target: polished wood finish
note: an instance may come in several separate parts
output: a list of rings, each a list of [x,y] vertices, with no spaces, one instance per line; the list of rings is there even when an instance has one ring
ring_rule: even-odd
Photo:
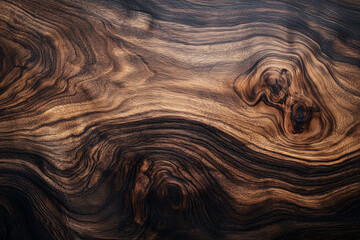
[[[356,1],[211,1],[193,0],[177,1],[155,0],[140,1],[80,0],[2,0],[0,7],[0,239],[360,239],[360,4]]]

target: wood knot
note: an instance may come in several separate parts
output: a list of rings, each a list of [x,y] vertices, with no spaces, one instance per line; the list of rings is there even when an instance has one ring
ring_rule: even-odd
[[[299,140],[303,140],[315,135],[319,137],[324,133],[331,129],[330,120],[323,113],[324,109],[318,104],[317,97],[311,92],[312,86],[308,84],[312,79],[308,79],[300,68],[291,68],[266,65],[266,68],[263,64],[259,63],[250,69],[252,70],[239,77],[234,83],[234,89],[238,96],[249,106],[254,107],[268,116],[271,115],[275,117],[276,123],[281,130],[280,132],[293,139]]]
[[[304,129],[304,125],[308,124],[310,122],[312,115],[313,109],[311,106],[307,106],[304,102],[295,101],[291,106],[291,112],[290,116],[293,128],[293,134],[302,133]]]
[[[281,104],[285,103],[289,95],[289,88],[291,84],[291,73],[286,69],[272,68],[264,71],[261,77],[260,82],[262,83],[266,83],[266,84],[268,88],[266,92],[267,99],[273,104]]]

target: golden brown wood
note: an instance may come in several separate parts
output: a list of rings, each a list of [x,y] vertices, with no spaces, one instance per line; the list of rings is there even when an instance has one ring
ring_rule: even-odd
[[[360,5],[355,1],[207,1],[197,0],[177,1],[155,0],[142,1],[78,0],[2,0],[0,4],[0,239],[360,239],[360,30]]]

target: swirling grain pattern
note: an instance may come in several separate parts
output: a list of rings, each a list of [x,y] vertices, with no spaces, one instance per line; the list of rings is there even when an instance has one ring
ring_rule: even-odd
[[[0,239],[360,239],[360,4],[356,1],[273,1],[127,0],[1,0],[0,8]]]

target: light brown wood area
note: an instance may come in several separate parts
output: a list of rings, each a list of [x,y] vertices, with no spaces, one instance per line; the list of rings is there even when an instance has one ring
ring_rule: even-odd
[[[360,5],[355,1],[210,1],[194,0],[178,1],[156,0],[139,1],[81,0],[2,0],[0,4],[0,239],[337,239],[360,239]]]

